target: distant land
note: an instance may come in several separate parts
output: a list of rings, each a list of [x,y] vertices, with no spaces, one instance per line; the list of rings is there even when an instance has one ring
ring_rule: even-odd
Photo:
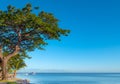
[[[27,73],[32,72],[37,72],[35,73],[44,72],[42,73],[47,72],[52,72],[50,73],[57,72],[69,72],[64,70],[59,70],[51,69],[47,70],[35,69],[23,69],[18,71],[19,72],[29,72]]]
[[[28,73],[32,72],[39,73],[120,73],[120,72],[104,71],[100,72],[98,71],[99,72],[93,71],[88,72],[86,71],[81,71],[77,70],[79,71],[66,70],[62,70],[52,69],[47,70],[43,69],[45,70],[41,69],[22,69],[17,72],[19,73]]]

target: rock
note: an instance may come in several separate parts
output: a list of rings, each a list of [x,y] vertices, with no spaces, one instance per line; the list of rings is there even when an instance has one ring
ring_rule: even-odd
[[[18,83],[16,84],[29,84],[29,81],[25,79],[26,80],[19,80],[15,81]]]

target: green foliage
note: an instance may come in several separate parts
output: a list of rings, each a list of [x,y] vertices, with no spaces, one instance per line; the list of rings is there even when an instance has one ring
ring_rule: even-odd
[[[9,73],[12,73],[15,69],[16,71],[27,66],[25,63],[24,59],[26,59],[26,58],[30,59],[30,57],[25,53],[21,54],[18,54],[10,59],[8,62],[8,69]]]
[[[67,36],[70,31],[68,30],[63,29],[59,28],[58,23],[58,19],[57,19],[52,15],[54,14],[44,12],[44,11],[39,12],[38,14],[35,14],[31,11],[33,10],[31,4],[27,4],[24,8],[20,9],[18,9],[10,5],[7,7],[7,11],[2,11],[1,9],[0,14],[0,45],[2,45],[3,51],[4,52],[8,52],[8,54],[13,53],[11,52],[15,51],[15,46],[18,45],[20,47],[21,51],[21,52],[26,51],[32,51],[37,48],[39,49],[43,49],[44,46],[48,44],[47,41],[48,40],[57,39],[55,40],[60,40],[60,36],[62,35]],[[37,7],[33,9],[38,9],[38,7]]]

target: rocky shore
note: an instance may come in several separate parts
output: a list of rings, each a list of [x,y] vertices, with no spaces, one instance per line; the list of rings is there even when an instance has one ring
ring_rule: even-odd
[[[17,80],[16,83],[19,84],[29,84],[30,82],[29,81],[25,79],[26,80]]]

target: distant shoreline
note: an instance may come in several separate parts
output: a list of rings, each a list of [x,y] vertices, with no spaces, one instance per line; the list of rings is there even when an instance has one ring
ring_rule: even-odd
[[[120,74],[120,72],[36,72],[36,74]],[[32,72],[19,72],[16,74],[21,74],[30,73]]]

